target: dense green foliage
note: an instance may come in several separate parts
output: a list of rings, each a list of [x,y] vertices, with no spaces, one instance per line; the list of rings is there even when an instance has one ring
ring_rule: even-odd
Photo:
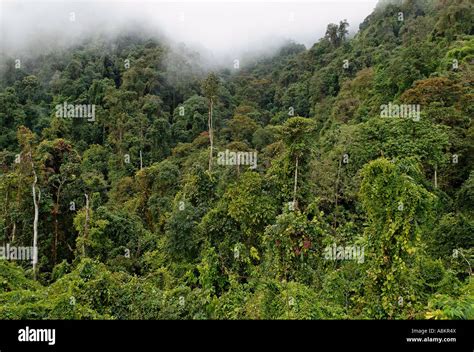
[[[23,60],[19,69],[13,57],[5,59],[0,80],[0,243],[29,247],[33,241],[35,211],[32,188],[41,194],[38,204],[38,263],[35,274],[29,261],[0,262],[0,319],[474,319],[474,284],[471,267],[474,256],[474,130],[472,125],[474,88],[474,12],[471,0],[408,1],[381,3],[361,25],[354,38],[347,38],[347,21],[328,25],[326,36],[309,48],[290,42],[275,55],[239,69],[207,73],[196,65],[194,53],[176,51],[154,39],[122,35],[114,39],[89,39],[69,49]],[[381,118],[382,104],[419,104],[420,118]],[[94,104],[95,119],[57,116],[57,104]],[[257,165],[221,165],[217,156],[226,151],[257,153]],[[329,259],[324,253],[335,245],[363,248],[362,260]]]

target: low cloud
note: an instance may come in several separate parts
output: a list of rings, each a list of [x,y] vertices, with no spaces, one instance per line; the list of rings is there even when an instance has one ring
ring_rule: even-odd
[[[207,57],[219,61],[239,58],[247,53],[256,53],[277,47],[288,39],[310,46],[324,35],[328,23],[336,23],[343,19],[348,19],[351,32],[357,31],[359,23],[375,8],[376,0],[317,1],[293,2],[288,1],[272,2],[263,1],[215,2],[188,1],[180,2],[150,1],[113,1],[109,0],[89,1],[21,1],[3,0],[0,4],[0,39],[2,43],[1,50],[10,56],[25,50],[36,53],[61,45],[65,46],[77,44],[82,38],[99,34],[112,36],[125,30],[136,29],[144,30],[150,35],[161,35],[173,43],[181,43],[202,53]]]

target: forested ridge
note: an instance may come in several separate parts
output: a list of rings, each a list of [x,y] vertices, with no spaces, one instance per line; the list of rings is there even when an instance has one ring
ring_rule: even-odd
[[[472,0],[381,1],[352,38],[348,36],[349,23],[328,24],[326,35],[309,48],[290,41],[276,53],[245,64],[240,58],[223,68],[209,70],[197,52],[139,32],[124,32],[112,38],[98,34],[73,45],[36,56],[2,58],[0,80],[0,246],[37,246],[38,260],[0,260],[0,319],[474,319],[474,283],[472,279],[474,232],[474,130],[472,125],[474,88],[474,13]]]

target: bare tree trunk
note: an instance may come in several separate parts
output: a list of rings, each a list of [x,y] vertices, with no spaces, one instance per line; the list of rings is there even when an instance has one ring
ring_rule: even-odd
[[[143,163],[142,152],[140,149],[140,170],[144,169],[143,168]]]
[[[88,233],[90,218],[90,217],[89,197],[87,193],[85,193],[86,205],[86,215],[84,227],[84,235],[82,249],[83,254],[84,258],[86,256],[86,252],[85,243],[88,237]]]
[[[7,226],[5,226],[5,234],[8,239],[9,237],[9,241],[12,242],[13,242],[15,236],[16,226],[14,220],[13,222],[12,235],[11,239],[8,232],[10,225],[6,220]],[[8,186],[5,193],[5,201],[4,206],[5,204],[4,210],[3,208],[5,214],[8,214],[9,204],[9,189],[10,187]],[[12,219],[12,217],[10,214],[9,218]]]
[[[337,215],[338,197],[338,187],[340,175],[341,165],[342,167],[341,158],[339,161],[339,165],[337,173],[336,181],[335,186],[335,202],[334,221],[333,228],[335,231],[337,224]]]
[[[299,159],[297,155],[296,157],[296,164],[295,171],[294,182],[293,199],[293,207],[296,208],[297,208],[296,199],[297,186],[298,176],[298,165]]]
[[[56,264],[57,259],[57,255],[58,237],[58,226],[59,228],[57,214],[55,214],[54,228],[55,234],[53,248],[52,252],[53,256],[53,263]]]
[[[11,242],[13,243],[15,241],[16,229],[16,222],[14,222],[13,225],[12,233],[12,237]]]
[[[123,132],[122,131],[122,121],[120,120],[118,129],[119,133],[118,140],[118,145],[119,155],[121,156],[120,160],[121,162],[121,166],[123,167],[125,166],[124,159],[124,155],[122,147],[122,136]]]
[[[53,250],[53,260],[54,264],[56,264],[57,256],[57,250],[59,234],[59,225],[58,216],[60,205],[60,198],[61,190],[63,183],[64,182],[60,182],[60,183],[57,190],[56,197],[56,202],[54,206],[54,226],[55,236]]]
[[[212,119],[213,101],[214,100],[210,99],[209,113],[208,122],[209,135],[210,143],[209,166],[209,172],[212,171],[212,167],[213,149],[213,138]]]
[[[33,234],[33,266],[34,280],[36,280],[37,274],[37,263],[38,259],[37,257],[38,251],[37,247],[38,237],[38,232],[39,210],[39,205],[41,198],[41,191],[38,187],[38,195],[36,191],[36,187],[38,180],[37,176],[32,159],[31,154],[30,155],[31,164],[34,177],[34,181],[32,187],[32,191],[34,206],[34,211]]]
[[[437,165],[435,165],[434,170],[434,187],[437,188],[438,188],[437,173]]]

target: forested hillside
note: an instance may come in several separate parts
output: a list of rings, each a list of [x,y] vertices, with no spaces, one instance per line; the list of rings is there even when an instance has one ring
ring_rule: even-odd
[[[125,32],[113,38],[99,34],[68,47],[33,57],[3,57],[0,79],[0,245],[38,247],[37,260],[0,260],[0,319],[474,319],[474,283],[472,279],[474,232],[474,133],[472,118],[474,111],[474,13],[472,0],[382,1],[352,37],[348,36],[349,23],[328,24],[326,35],[309,48],[290,41],[275,54],[246,65],[231,61],[227,68],[208,70],[194,51],[139,33]]]

